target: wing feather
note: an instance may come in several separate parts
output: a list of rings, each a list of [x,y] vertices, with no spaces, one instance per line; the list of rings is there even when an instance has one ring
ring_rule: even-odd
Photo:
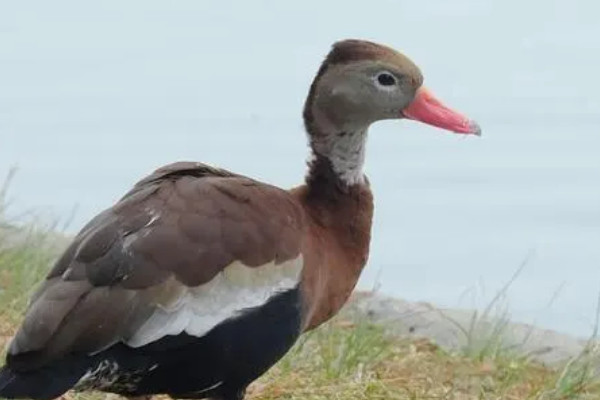
[[[297,284],[302,266],[301,248],[305,222],[302,209],[288,193],[272,186],[197,163],[176,163],[160,169],[141,181],[115,205],[97,216],[82,229],[56,264],[33,298],[24,320],[9,349],[8,362],[20,369],[31,369],[69,352],[97,352],[119,341],[138,346],[150,343],[167,334],[188,333],[198,335],[205,333],[224,319],[234,316],[245,308],[258,306],[278,291],[290,289]]]

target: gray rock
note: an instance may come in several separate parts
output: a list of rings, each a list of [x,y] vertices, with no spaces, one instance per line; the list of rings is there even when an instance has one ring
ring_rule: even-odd
[[[421,302],[416,303],[378,294],[359,292],[354,295],[345,311],[360,318],[366,318],[370,321],[385,324],[395,333],[402,335],[429,339],[444,349],[451,351],[478,352],[499,350],[514,352],[550,366],[557,366],[580,354],[586,347],[588,341],[531,325],[511,322],[505,316],[481,318],[479,312],[473,310],[445,309]]]

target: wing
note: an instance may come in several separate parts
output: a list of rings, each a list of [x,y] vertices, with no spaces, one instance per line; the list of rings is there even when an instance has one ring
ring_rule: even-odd
[[[302,267],[301,247],[305,225],[303,210],[286,191],[198,163],[177,163],[163,168],[141,181],[114,206],[100,214],[84,227],[61,257],[33,297],[23,323],[9,347],[8,361],[12,368],[29,370],[40,366],[57,357],[70,352],[95,353],[120,341],[135,347],[150,343],[164,336],[183,333],[200,336],[221,322],[248,308],[259,306],[276,293],[296,287]]]

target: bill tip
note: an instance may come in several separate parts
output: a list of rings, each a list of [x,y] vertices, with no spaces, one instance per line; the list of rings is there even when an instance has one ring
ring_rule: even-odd
[[[482,130],[479,124],[475,121],[471,120],[470,122],[469,120],[469,129],[471,134],[478,136],[482,136]]]

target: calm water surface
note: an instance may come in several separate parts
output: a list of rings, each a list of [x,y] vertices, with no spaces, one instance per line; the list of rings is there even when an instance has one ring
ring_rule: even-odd
[[[20,170],[11,190],[13,216],[33,208],[64,219],[77,208],[70,230],[74,232],[88,219],[118,198],[132,183],[156,167],[175,160],[199,160],[223,166],[285,187],[301,182],[307,153],[300,112],[310,82],[331,41],[349,37],[370,38],[404,50],[423,67],[427,85],[448,103],[479,120],[484,129],[483,138],[462,138],[408,122],[383,122],[372,127],[366,168],[376,196],[376,215],[370,264],[360,284],[365,289],[377,284],[384,293],[451,306],[483,305],[528,257],[527,266],[507,294],[514,318],[585,336],[590,332],[600,281],[600,26],[596,21],[600,8],[594,1],[530,1],[504,0],[325,2],[313,0],[298,2],[143,1],[131,2],[17,1],[0,0],[0,174],[17,164]]]

